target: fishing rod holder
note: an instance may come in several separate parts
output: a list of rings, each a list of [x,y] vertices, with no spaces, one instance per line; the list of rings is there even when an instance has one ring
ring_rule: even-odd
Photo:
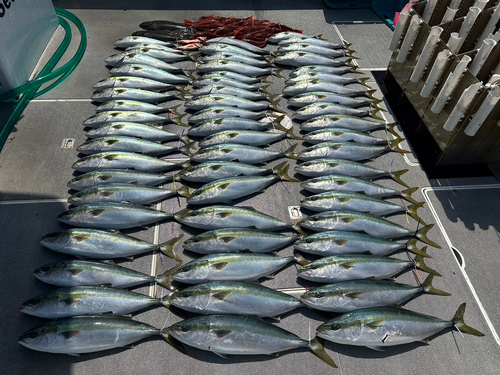
[[[423,168],[431,178],[462,176],[482,176],[500,173],[500,121],[500,82],[494,74],[500,74],[500,30],[500,0],[456,0],[434,1],[430,0],[415,5],[402,12],[389,48],[393,52],[384,80],[384,90],[389,104]]]

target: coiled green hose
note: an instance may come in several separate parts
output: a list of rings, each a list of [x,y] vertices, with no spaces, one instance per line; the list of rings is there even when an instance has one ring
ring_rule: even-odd
[[[12,129],[29,102],[33,99],[42,95],[61,84],[72,72],[77,66],[83,57],[87,44],[87,36],[85,28],[82,22],[73,14],[63,9],[55,8],[59,19],[60,24],[65,30],[65,37],[56,51],[38,75],[36,79],[0,95],[0,102],[22,95],[4,126],[0,132],[0,150],[2,149]],[[79,30],[81,37],[79,48],[70,61],[63,66],[53,71],[52,71],[63,55],[66,51],[70,43],[72,34],[70,25],[65,18],[74,23]],[[55,79],[57,80],[38,93],[39,88],[44,84]]]

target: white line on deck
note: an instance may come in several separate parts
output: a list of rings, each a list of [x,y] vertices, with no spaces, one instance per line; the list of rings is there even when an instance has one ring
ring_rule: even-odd
[[[67,203],[67,198],[63,198],[59,199],[43,199],[23,200],[12,200],[0,201],[0,205],[5,205],[26,204],[30,204],[51,203]]]
[[[35,99],[30,102],[90,102],[93,100],[89,99]]]
[[[453,253],[453,248],[458,248],[452,244],[451,240],[446,231],[428,195],[429,191],[461,190],[470,190],[483,189],[500,188],[500,184],[492,184],[490,185],[478,185],[437,187],[428,187],[422,188],[423,195],[444,237],[446,242],[464,277],[476,301],[497,344],[500,345],[500,339],[485,309],[480,300],[472,283],[465,270],[465,267],[462,267]]]

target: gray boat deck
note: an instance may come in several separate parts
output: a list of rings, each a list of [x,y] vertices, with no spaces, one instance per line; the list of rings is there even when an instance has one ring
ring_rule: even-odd
[[[492,177],[461,179],[429,180],[411,154],[404,158],[397,153],[387,153],[368,164],[387,170],[411,169],[403,178],[409,185],[420,187],[414,198],[428,203],[418,212],[427,223],[437,223],[428,236],[442,246],[442,250],[430,248],[429,253],[434,257],[425,262],[444,276],[435,279],[434,286],[452,293],[451,297],[422,295],[406,304],[408,309],[449,320],[463,301],[467,303],[465,322],[487,334],[481,338],[447,330],[433,338],[428,346],[418,343],[389,348],[383,353],[360,347],[344,346],[326,342],[326,349],[340,369],[332,369],[306,349],[287,352],[276,358],[268,356],[232,356],[226,360],[212,353],[187,347],[189,357],[176,351],[159,337],[140,342],[132,349],[120,349],[75,357],[31,351],[17,343],[19,335],[44,321],[18,312],[22,302],[54,287],[37,280],[31,273],[37,268],[65,257],[42,247],[38,241],[43,235],[67,228],[56,218],[67,206],[68,191],[66,184],[73,176],[71,165],[78,158],[76,148],[61,148],[64,139],[74,139],[75,146],[85,142],[82,120],[95,113],[90,98],[93,84],[109,75],[103,59],[114,53],[113,42],[139,29],[139,23],[147,20],[166,19],[179,22],[209,14],[243,17],[252,15],[304,30],[305,34],[322,35],[332,41],[348,40],[360,58],[357,62],[364,73],[382,76],[391,55],[388,47],[393,33],[371,10],[335,10],[326,8],[322,1],[235,1],[192,1],[180,4],[161,1],[82,1],[61,0],[53,3],[72,12],[84,22],[88,35],[88,48],[79,66],[62,85],[29,104],[0,154],[0,253],[0,320],[2,324],[0,359],[3,374],[153,374],[342,374],[346,375],[425,374],[500,374],[500,341],[496,332],[500,330],[499,265],[500,235],[500,184]],[[298,205],[303,194],[298,184],[280,183],[272,186],[263,193],[238,201],[238,205],[249,206],[291,223],[288,207]],[[278,325],[306,339],[314,336],[315,330],[326,318],[304,308],[284,315]],[[161,243],[184,232],[186,238],[196,232],[173,221],[146,229],[126,232],[152,242]],[[159,274],[173,266],[175,261],[156,254],[142,256],[119,264],[147,273]],[[177,314],[161,306],[135,315],[134,319],[162,328],[181,320]],[[291,265],[263,284],[275,288],[311,287],[313,283],[297,282],[295,266]],[[185,207],[185,199],[170,198],[157,207],[168,212],[176,212]],[[390,220],[417,229],[416,221],[399,214]],[[134,290],[159,296],[166,292],[160,287],[146,286]],[[13,105],[8,103],[0,105],[0,125],[5,121]],[[415,284],[415,276],[409,271],[398,276],[396,281]],[[275,76],[271,89],[274,94],[281,93],[282,82]],[[177,244],[176,249],[185,262],[193,258]],[[286,140],[268,147],[273,150],[280,150],[289,146]],[[78,38],[72,42],[66,56],[72,56],[77,46]],[[382,185],[401,188],[392,180],[381,180]],[[292,247],[280,251],[279,255],[292,255]],[[167,130],[181,132],[182,128],[168,124]],[[407,259],[406,253],[398,253],[395,257]],[[385,137],[385,132],[379,131],[376,135]],[[387,122],[393,121],[388,110]],[[376,85],[375,78],[368,83]]]

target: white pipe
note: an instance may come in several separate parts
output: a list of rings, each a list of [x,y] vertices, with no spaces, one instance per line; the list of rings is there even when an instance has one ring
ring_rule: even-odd
[[[486,5],[489,1],[490,0],[476,0],[473,6],[476,7],[480,8],[482,12],[483,9],[484,11],[484,9]]]
[[[499,63],[496,68],[492,71],[493,75],[495,75],[500,74],[500,63]]]
[[[482,82],[477,83],[473,84],[466,89],[465,89],[457,103],[452,112],[449,116],[443,127],[447,131],[453,131],[460,120],[470,105],[471,102],[478,92],[482,87]]]
[[[497,44],[495,40],[486,38],[483,42],[479,50],[473,60],[469,69],[473,75],[477,75],[484,64],[494,46]]]
[[[407,32],[402,43],[399,53],[396,59],[397,63],[402,63],[405,61],[409,51],[418,33],[418,31],[422,22],[417,14],[412,17],[412,18]]]
[[[464,131],[465,135],[474,136],[477,132],[488,116],[489,116],[493,109],[500,99],[500,87],[495,85],[496,86],[492,86],[488,93],[483,102],[473,116],[472,119],[467,126]]]
[[[452,0],[450,3],[449,7],[453,9],[457,9],[458,10],[462,2],[462,0]]]
[[[500,81],[500,74],[493,74],[487,83],[487,85],[498,85]]]
[[[450,37],[447,44],[451,52],[456,53],[457,53],[460,46],[462,42],[462,38],[460,38],[457,32],[454,32],[450,34]]]
[[[391,43],[388,50],[392,51],[396,50],[398,44],[406,27],[407,23],[410,18],[409,13],[409,9],[408,9],[401,13],[392,38]]]
[[[465,71],[468,64],[472,59],[468,56],[463,56],[453,72],[449,74],[449,75],[436,98],[436,99],[431,108],[431,111],[436,114],[441,112],[444,106],[449,99],[452,92],[460,80],[462,76]]]
[[[496,34],[492,34],[490,33],[488,37],[490,39],[491,39],[495,40],[497,43],[500,42],[500,30],[495,33]]]
[[[500,20],[500,6],[497,6],[495,10],[492,14],[491,17],[486,25],[484,30],[478,40],[478,44],[482,43],[482,41],[488,37],[491,33],[493,33],[499,20]],[[479,46],[475,47],[479,49]]]
[[[453,9],[449,7],[447,7],[447,11],[445,13],[441,22],[441,24],[443,24],[451,21],[455,18],[456,12],[457,14],[458,9]]]
[[[454,53],[458,53],[476,20],[478,15],[481,11],[481,9],[477,7],[470,7],[468,13],[463,22],[458,34],[462,39],[459,44],[458,49]]]
[[[443,31],[441,27],[437,26],[433,26],[430,31],[424,46],[420,55],[418,58],[417,63],[411,76],[409,80],[415,83],[419,81],[423,74],[424,70],[430,59],[436,46],[440,36]]]
[[[443,72],[450,58],[453,54],[448,50],[442,50],[438,55],[433,65],[425,83],[420,93],[420,97],[428,98],[433,90],[436,84]]]
[[[428,0],[425,7],[422,17],[424,21],[428,24],[433,13],[436,5],[437,4],[437,0]]]

